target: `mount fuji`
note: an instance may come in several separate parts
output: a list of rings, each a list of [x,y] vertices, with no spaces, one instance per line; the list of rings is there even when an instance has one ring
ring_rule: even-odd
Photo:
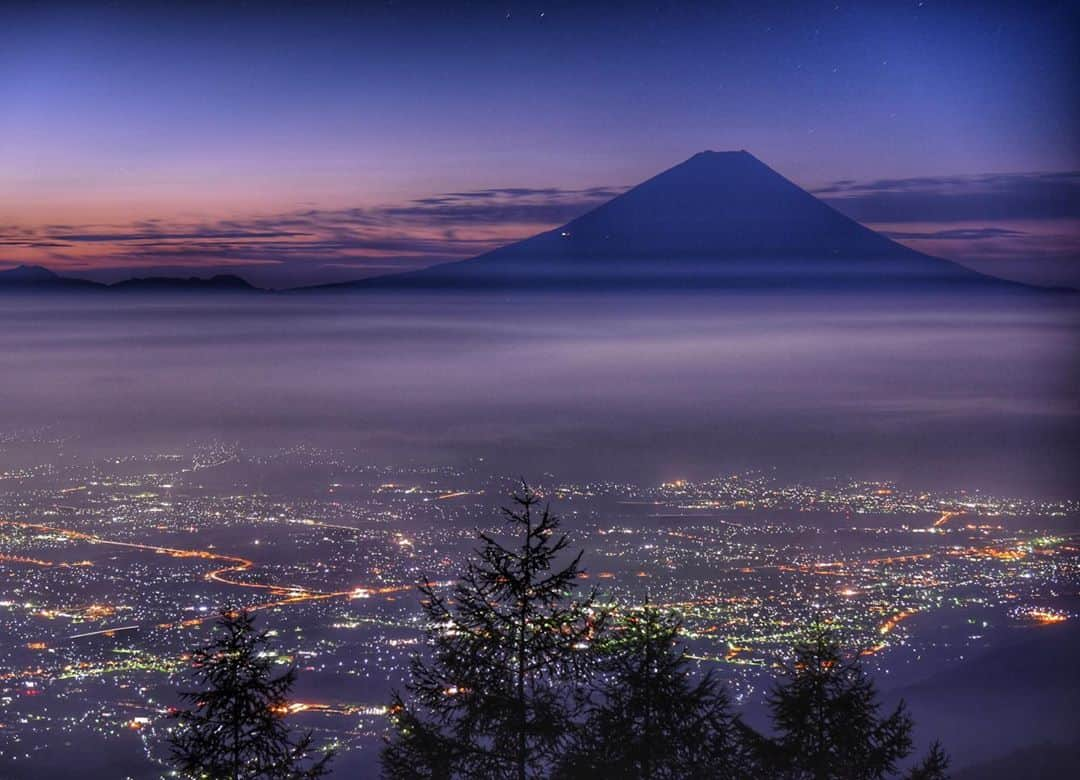
[[[339,289],[613,288],[618,289],[774,288],[886,288],[892,290],[938,288],[1018,288],[1022,286],[977,273],[958,264],[911,250],[853,221],[782,176],[746,151],[722,152],[705,151],[640,184],[565,225],[474,258],[419,270],[327,286]]]

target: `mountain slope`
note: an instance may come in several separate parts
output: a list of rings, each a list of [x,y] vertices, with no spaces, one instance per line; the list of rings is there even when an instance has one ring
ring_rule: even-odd
[[[945,260],[922,255],[868,229],[837,212],[744,151],[734,152],[703,152],[637,186],[568,224],[473,259],[331,287],[404,288],[579,286],[660,288],[733,287],[859,287],[886,284],[925,285],[1006,285]]]
[[[1080,626],[1071,620],[1059,625],[1026,629],[1012,642],[999,644],[896,694],[907,701],[916,721],[916,743],[925,744],[937,737],[953,757],[957,777],[965,773],[958,771],[984,762],[1050,744],[1065,752],[1060,756],[1046,755],[1055,761],[1076,751],[1080,741],[1075,725],[1075,708],[1080,689],[1080,669],[1075,662],[1080,650]],[[1070,775],[1047,771],[1043,774],[1036,772],[1030,777],[1065,777]],[[964,777],[1011,777],[1016,775],[975,773]]]

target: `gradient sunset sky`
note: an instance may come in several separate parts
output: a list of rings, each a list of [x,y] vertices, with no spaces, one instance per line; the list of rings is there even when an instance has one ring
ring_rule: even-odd
[[[0,7],[0,267],[32,262],[69,274],[109,280],[135,275],[232,271],[271,287],[352,278],[466,257],[561,223],[702,149],[744,149],[846,213],[919,249],[1015,278],[1080,284],[1080,132],[1076,97],[1080,19],[1073,3],[920,2],[688,3],[423,3],[402,1],[363,4],[273,3],[3,3]]]

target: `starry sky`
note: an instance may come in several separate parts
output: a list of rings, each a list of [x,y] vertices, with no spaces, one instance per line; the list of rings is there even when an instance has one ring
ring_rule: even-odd
[[[1072,90],[1077,81],[1080,16],[1070,2],[877,2],[427,3],[402,1],[345,5],[305,2],[155,4],[150,2],[0,4],[0,267],[33,262],[67,274],[105,280],[160,273],[236,272],[262,285],[284,286],[354,278],[463,258],[562,223],[702,149],[744,149],[849,215],[911,246],[1013,278],[1080,285],[1080,117]]]

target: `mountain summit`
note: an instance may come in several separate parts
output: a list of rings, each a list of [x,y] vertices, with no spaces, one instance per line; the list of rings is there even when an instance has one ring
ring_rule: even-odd
[[[880,254],[895,251],[899,246],[840,214],[777,173],[746,151],[730,152],[705,151],[648,180],[556,231],[566,246],[589,255],[630,256],[739,256],[749,254],[828,254],[844,252]]]
[[[949,261],[927,256],[894,242],[848,218],[788,180],[746,151],[722,152],[705,151],[644,182],[561,227],[469,260],[445,264],[418,271],[352,282],[353,287],[451,288],[458,287],[634,287],[643,288],[754,287],[859,287],[898,284],[924,286],[994,283],[998,282]]]
[[[40,266],[22,264],[9,269],[0,270],[0,283],[19,284],[39,284],[56,282],[62,278],[47,268]]]

